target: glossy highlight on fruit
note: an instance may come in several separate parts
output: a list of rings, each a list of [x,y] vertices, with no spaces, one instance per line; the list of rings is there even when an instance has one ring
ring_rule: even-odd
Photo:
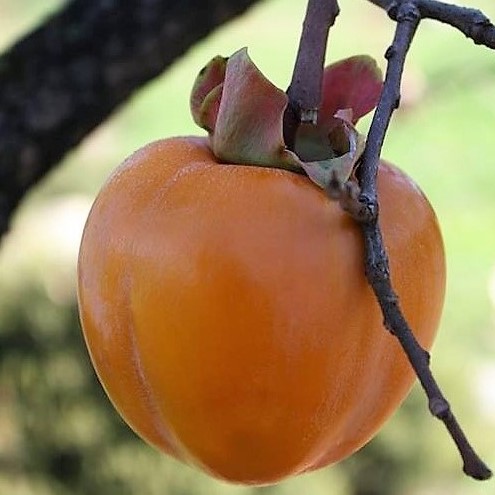
[[[381,311],[364,276],[363,243],[358,226],[327,194],[304,174],[278,168],[221,162],[214,154],[208,137],[178,137],[152,142],[133,154],[114,172],[97,197],[84,230],[78,264],[78,296],[81,324],[94,367],[112,403],[134,431],[155,447],[218,478],[244,484],[267,484],[340,461],[368,442],[408,394],[415,376],[395,338],[383,327]],[[423,193],[409,177],[390,164],[382,163],[379,172],[380,222],[390,259],[392,279],[404,313],[422,346],[430,349],[440,320],[445,288],[445,264],[442,240],[435,214]]]

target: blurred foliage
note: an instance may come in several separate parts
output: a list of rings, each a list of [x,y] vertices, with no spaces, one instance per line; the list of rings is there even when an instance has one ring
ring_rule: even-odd
[[[191,50],[182,60],[137,95],[78,148],[28,197],[19,210],[12,229],[1,245],[0,266],[0,492],[15,495],[101,494],[232,495],[294,495],[302,492],[317,495],[472,495],[494,492],[494,481],[482,485],[462,476],[458,456],[442,426],[430,417],[418,386],[377,438],[355,455],[336,466],[271,487],[242,488],[215,481],[154,451],[137,438],[117,416],[99,385],[89,361],[79,329],[75,299],[75,262],[82,226],[93,197],[109,172],[129,153],[150,140],[169,135],[196,133],[188,111],[188,89],[198,69],[217,52],[226,55],[247,44],[253,59],[275,83],[285,88],[291,71],[305,5],[304,0],[269,0]],[[438,213],[445,237],[449,272],[448,291],[443,323],[433,355],[433,367],[462,423],[487,461],[495,468],[495,225],[495,63],[492,51],[477,47],[450,28],[425,21],[421,26],[406,66],[401,110],[395,116],[386,143],[384,155],[402,166],[422,185]],[[361,0],[341,2],[342,13],[330,38],[329,60],[363,52],[376,56],[383,68],[383,54],[393,34],[393,25],[381,11]],[[50,11],[65,3],[61,0],[0,0],[0,48],[4,49]],[[481,8],[494,20],[495,10],[492,0],[471,0],[469,4]]]

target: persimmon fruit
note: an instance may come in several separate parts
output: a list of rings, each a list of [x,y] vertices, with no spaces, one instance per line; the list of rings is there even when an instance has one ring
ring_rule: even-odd
[[[116,170],[101,190],[92,208],[83,233],[78,266],[78,300],[83,331],[94,367],[112,403],[134,431],[153,446],[218,478],[244,484],[267,484],[340,461],[368,442],[406,396],[416,378],[397,341],[383,326],[381,312],[364,275],[363,242],[358,225],[328,195],[305,175],[278,168],[220,162],[206,137],[177,137],[154,142],[137,151]],[[430,349],[439,323],[445,289],[445,261],[441,235],[434,211],[416,184],[402,171],[383,161],[379,171],[380,222],[391,265],[392,279],[403,310],[421,345]]]

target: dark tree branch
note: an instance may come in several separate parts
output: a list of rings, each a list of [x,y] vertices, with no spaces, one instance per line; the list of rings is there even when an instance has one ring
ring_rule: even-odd
[[[477,44],[484,45],[495,50],[495,26],[485,14],[478,10],[450,4],[434,0],[418,0],[413,3],[419,10],[422,19],[432,19],[449,25],[459,30],[467,37],[471,39]],[[368,0],[372,3],[382,8],[388,12],[391,17],[395,20],[401,0]]]
[[[388,259],[378,221],[378,204],[376,184],[380,155],[385,136],[393,112],[400,104],[400,86],[406,55],[422,16],[417,6],[421,1],[407,0],[396,5],[388,13],[398,22],[393,42],[386,54],[388,64],[383,91],[372,122],[359,171],[361,193],[359,200],[369,213],[361,224],[365,245],[365,256],[366,276],[379,302],[387,329],[399,340],[428,398],[429,408],[433,415],[444,422],[460,453],[464,463],[463,469],[466,474],[476,479],[485,480],[491,477],[492,473],[479,457],[471,446],[432,374],[429,365],[429,354],[420,346],[400,309],[398,298],[392,287],[390,276]]]
[[[0,237],[7,229],[11,214],[27,190],[54,166],[92,130],[106,118],[137,89],[159,74],[196,42],[230,19],[240,14],[259,0],[190,0],[186,1],[154,0],[131,0],[101,1],[73,0],[62,10],[0,58]]]
[[[318,0],[309,0],[292,77],[287,93],[289,101],[284,117],[284,139],[288,149],[293,149],[297,129],[300,123],[309,123],[316,124],[319,105],[321,101],[322,81],[328,35],[330,29],[339,13],[339,8],[337,0],[322,1]]]

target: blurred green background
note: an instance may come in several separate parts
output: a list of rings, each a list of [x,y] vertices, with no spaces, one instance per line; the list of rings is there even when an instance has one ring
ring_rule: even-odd
[[[215,54],[227,55],[246,45],[254,61],[278,85],[285,89],[290,77],[306,1],[302,0],[267,0],[243,17],[221,29],[193,49],[161,77],[144,88],[65,159],[24,201],[0,250],[0,493],[12,495],[78,494],[201,495],[301,494],[364,495],[469,495],[495,493],[495,481],[478,483],[462,475],[458,455],[441,424],[429,416],[424,398],[418,386],[376,439],[354,456],[336,466],[268,488],[243,488],[215,481],[152,450],[138,439],[117,416],[98,384],[86,354],[77,319],[75,303],[75,263],[82,226],[93,198],[110,171],[132,151],[155,138],[197,132],[188,113],[188,90],[198,70]],[[422,23],[407,63],[403,87],[403,108],[394,116],[383,154],[409,172],[423,188],[437,211],[444,235],[448,260],[448,291],[440,334],[433,351],[433,368],[466,431],[491,467],[495,469],[495,52],[475,45],[453,29],[431,22]],[[384,68],[383,54],[392,37],[394,25],[383,12],[361,0],[341,2],[342,11],[329,42],[328,61],[359,53],[371,53]],[[2,51],[60,5],[63,0],[0,0],[0,47]],[[478,7],[495,20],[494,0],[470,0],[468,5]],[[360,124],[366,129],[369,119]]]

